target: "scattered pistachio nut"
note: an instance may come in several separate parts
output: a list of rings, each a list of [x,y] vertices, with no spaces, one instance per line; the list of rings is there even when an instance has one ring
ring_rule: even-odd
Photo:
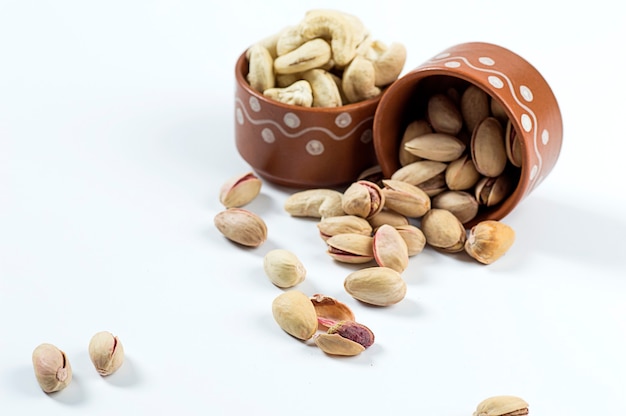
[[[450,162],[459,158],[464,153],[466,146],[462,141],[455,136],[443,133],[429,133],[414,138],[404,144],[404,148],[410,153],[428,160],[440,162]]]
[[[476,410],[473,414],[473,416],[523,416],[529,414],[528,403],[520,397],[509,395],[503,395],[499,396],[494,396],[486,399],[479,403]]]
[[[390,208],[385,208],[375,215],[367,219],[373,230],[375,230],[384,224],[395,226],[404,225],[409,224],[409,220],[406,216],[389,209]]]
[[[481,121],[490,116],[490,98],[488,94],[480,88],[473,84],[467,87],[461,96],[460,107],[463,119],[469,131],[474,131],[475,128]]]
[[[373,246],[373,237],[354,233],[344,233],[335,235],[326,240],[327,246],[327,253],[335,260],[345,263],[351,263],[355,264],[366,263],[374,259]]]
[[[504,133],[499,121],[494,117],[487,117],[479,123],[474,130],[471,141],[471,154],[476,170],[483,175],[489,177],[496,177],[502,174],[506,166],[508,160],[505,147],[504,138]]]
[[[265,255],[263,264],[264,270],[270,281],[279,288],[290,288],[304,281],[306,274],[306,270],[304,266],[297,256],[291,251],[283,249],[273,249]]]
[[[383,180],[384,187],[381,191],[384,196],[385,202],[385,207],[391,210],[407,217],[417,218],[423,216],[431,207],[431,201],[429,196],[424,190],[417,186],[406,182],[391,179]]]
[[[426,120],[414,120],[406,126],[400,145],[398,158],[401,166],[405,166],[411,163],[421,160],[421,158],[407,151],[405,147],[406,143],[416,137],[417,137],[434,132]]]
[[[423,216],[421,222],[421,228],[426,238],[427,244],[443,251],[453,253],[463,251],[466,240],[466,231],[463,225],[455,215],[449,211],[444,209],[434,208]]]
[[[385,204],[385,197],[378,185],[372,182],[361,180],[353,183],[344,191],[342,198],[342,208],[345,213],[349,215],[354,215],[365,218],[369,218],[375,215],[381,211]]]
[[[97,333],[91,338],[88,349],[89,355],[92,362],[98,373],[102,376],[107,376],[112,374],[118,370],[122,365],[124,361],[124,349],[122,344],[118,337],[107,331],[102,331]]]
[[[343,337],[358,343],[366,349],[374,343],[375,337],[372,331],[364,325],[354,321],[348,320],[338,322],[329,328],[327,334],[338,334]]]
[[[364,218],[352,215],[343,215],[341,216],[329,217],[321,219],[317,225],[320,235],[323,240],[327,240],[334,235],[354,233],[355,234],[361,234],[367,236],[371,236],[373,230],[369,222]]]
[[[435,132],[440,133],[444,133],[448,135],[456,135],[461,129],[463,125],[463,120],[462,115],[454,102],[449,96],[442,94],[435,94],[429,98],[427,105],[427,117]]]
[[[36,347],[32,354],[32,360],[35,376],[39,385],[45,393],[52,393],[63,389],[68,386],[72,379],[72,369],[65,353],[52,344],[44,343]]]
[[[480,206],[474,196],[467,192],[463,191],[451,191],[446,191],[434,197],[432,201],[432,207],[435,208],[446,209],[456,216],[462,224],[467,223],[476,217]]]
[[[407,288],[406,283],[398,272],[390,268],[384,267],[376,266],[358,270],[349,274],[344,281],[344,287],[347,293],[356,299],[365,303],[378,306],[389,306],[397,303],[404,299]]]
[[[215,215],[214,222],[217,229],[228,239],[244,246],[253,247],[259,247],[267,238],[267,228],[265,222],[257,215],[249,211],[242,208],[229,208]]]
[[[262,186],[262,182],[253,172],[247,172],[247,173],[235,176],[226,181],[221,187],[219,197],[220,201],[226,208],[241,207],[249,203],[259,195]]]
[[[409,257],[414,256],[422,252],[424,248],[426,243],[426,239],[421,229],[414,225],[410,224],[400,225],[395,226],[401,236],[405,240]]]
[[[466,252],[473,258],[484,264],[490,264],[494,262],[504,255],[510,248],[513,244],[515,239],[515,232],[511,227],[499,221],[491,220],[486,220],[479,223],[470,229],[468,237],[464,247]]]
[[[272,314],[279,327],[292,336],[301,340],[307,340],[313,337],[318,328],[318,322],[315,308],[309,297],[299,291],[292,290],[278,295],[274,300],[272,304]]]
[[[392,226],[387,224],[382,224],[376,231],[373,236],[373,253],[376,263],[380,266],[387,267],[401,273],[408,267],[409,257],[408,248],[404,239],[398,230]]]

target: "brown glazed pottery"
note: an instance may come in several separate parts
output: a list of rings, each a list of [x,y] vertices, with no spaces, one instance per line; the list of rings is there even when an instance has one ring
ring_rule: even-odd
[[[462,88],[470,83],[478,86],[501,104],[521,139],[522,155],[521,170],[516,174],[519,178],[513,192],[500,203],[491,207],[481,207],[477,217],[464,225],[468,228],[482,220],[489,219],[500,220],[508,214],[545,179],[555,164],[561,150],[563,129],[561,114],[555,96],[546,81],[534,67],[518,55],[502,47],[486,43],[463,43],[449,48],[422,64],[393,83],[382,96],[374,121],[373,140],[378,161],[385,177],[390,177],[399,167],[399,144],[408,123],[419,118],[425,118],[426,99],[437,92],[444,92],[451,87]]]
[[[361,172],[377,163],[372,138],[373,119],[380,97],[357,103],[334,108],[304,107],[284,104],[267,98],[250,87],[246,79],[248,63],[244,53],[238,58],[235,71],[236,83],[235,106],[235,134],[236,146],[243,159],[264,179],[282,186],[301,188],[336,187],[347,184],[355,180]]]

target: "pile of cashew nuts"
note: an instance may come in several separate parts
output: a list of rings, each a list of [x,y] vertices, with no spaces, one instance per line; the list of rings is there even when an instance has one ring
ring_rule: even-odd
[[[400,43],[385,44],[372,38],[369,32],[358,18],[349,14],[333,10],[310,10],[298,25],[289,27],[252,45],[246,52],[249,65],[247,80],[252,88],[269,98],[286,104],[310,107],[336,107],[369,99],[378,96],[384,87],[395,81],[400,74],[406,61],[406,48]]]

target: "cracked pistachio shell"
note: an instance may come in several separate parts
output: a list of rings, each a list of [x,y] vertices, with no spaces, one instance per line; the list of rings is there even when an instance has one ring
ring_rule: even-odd
[[[528,403],[522,399],[516,396],[506,395],[496,396],[488,398],[478,404],[476,411],[473,414],[473,416],[521,416],[529,414]]]
[[[406,225],[400,225],[395,227],[405,241],[407,248],[409,257],[414,256],[422,252],[426,244],[426,240],[422,230],[414,225],[408,224]]]
[[[345,215],[341,206],[343,193],[330,189],[310,189],[297,192],[289,196],[284,203],[284,208],[286,212],[295,217],[300,217],[323,218],[335,216]]]
[[[488,117],[479,123],[473,131],[471,142],[471,154],[476,170],[483,175],[489,177],[496,177],[502,174],[506,166],[508,160],[505,147],[504,138],[504,131],[499,121],[493,117]]]
[[[483,177],[476,185],[474,191],[476,199],[480,205],[489,206],[495,205],[501,202],[509,195],[513,188],[513,181],[506,173],[494,178],[490,177]]]
[[[303,340],[307,340],[313,337],[318,328],[318,321],[316,311],[313,304],[308,296],[301,292],[297,291],[288,291],[277,296],[272,303],[272,313],[275,320],[280,327],[286,332],[296,338]]]
[[[250,247],[259,247],[267,238],[267,228],[265,222],[257,215],[247,210],[240,208],[229,208],[217,214],[214,219],[214,223],[217,229],[228,239],[239,244]]]
[[[267,253],[264,257],[263,267],[266,274],[271,282],[278,287],[283,288],[290,288],[304,281],[306,274],[306,270],[304,266],[297,256],[293,252],[283,249],[273,249]]]
[[[316,312],[318,319],[318,328],[322,330],[328,330],[329,327],[328,322],[351,321],[355,321],[355,316],[353,312],[345,303],[341,302],[334,298],[326,295],[316,294],[310,298]]]
[[[470,231],[465,246],[465,250],[471,257],[484,264],[490,264],[494,262],[504,255],[514,243],[515,237],[515,231],[509,226],[496,220],[487,220],[481,222],[473,227]]]
[[[479,209],[479,205],[474,196],[467,192],[463,191],[446,191],[434,197],[432,201],[432,207],[434,208],[445,209],[453,213],[458,218],[460,222],[465,224],[474,218],[477,214]]]
[[[373,237],[354,233],[346,233],[333,236],[326,241],[328,247],[327,252],[331,257],[338,261],[346,263],[354,263],[356,264],[369,262],[374,259],[373,248]]]
[[[456,135],[461,129],[463,125],[463,120],[462,115],[454,101],[448,96],[444,94],[435,94],[429,98],[427,105],[427,117],[434,130],[439,133],[443,133],[451,135]]]
[[[458,252],[463,250],[466,239],[466,231],[463,225],[455,215],[446,209],[431,209],[427,214],[422,217],[421,228],[426,238],[426,243],[445,252]]]
[[[373,252],[376,263],[380,266],[390,268],[401,274],[407,268],[409,260],[408,248],[406,242],[397,229],[390,225],[385,224],[377,229],[373,237]]]
[[[350,185],[343,194],[342,201],[342,207],[344,212],[349,215],[355,215],[364,218],[369,218],[377,214],[383,209],[385,202],[384,196],[381,191],[380,187],[376,184],[370,181],[360,180]]]
[[[36,347],[32,354],[32,360],[35,376],[40,386],[45,393],[50,393],[62,390],[72,381],[72,370],[69,361],[66,356],[65,353],[52,344],[44,343]]]
[[[416,218],[423,216],[431,207],[431,200],[427,193],[419,187],[406,182],[389,179],[390,180],[383,180],[384,188],[381,190],[385,197],[385,207],[407,217]]]
[[[261,180],[251,172],[249,172],[244,174],[235,176],[231,178],[222,185],[219,197],[221,202],[226,208],[239,207],[246,205],[253,200],[259,195],[262,184]]]
[[[326,333],[324,334],[318,334],[315,338],[314,342],[323,352],[330,355],[343,356],[356,356],[365,350],[365,347],[358,343],[349,339],[343,337],[336,333],[330,334]]]
[[[364,347],[367,348],[373,344],[375,340],[375,337],[372,331],[366,326],[352,320],[345,320],[336,323],[328,329],[328,334],[338,334],[343,337],[358,343]]]
[[[409,183],[414,185],[418,185],[429,180],[445,171],[447,167],[447,163],[427,160],[414,162],[402,167],[393,173],[390,179]]]
[[[361,217],[350,215],[344,215],[340,216],[330,217],[321,220],[317,225],[321,237],[324,241],[335,235],[348,233],[363,234],[361,235],[371,236],[372,232],[372,227],[368,221]]]
[[[405,297],[407,288],[406,283],[398,272],[390,268],[377,266],[363,269],[350,273],[344,281],[344,287],[347,293],[356,299],[365,303],[378,306],[389,306],[398,303]]]
[[[102,376],[107,376],[114,373],[120,368],[124,361],[124,348],[118,337],[106,331],[102,331],[97,333],[91,338],[88,349],[90,358],[98,373]]]

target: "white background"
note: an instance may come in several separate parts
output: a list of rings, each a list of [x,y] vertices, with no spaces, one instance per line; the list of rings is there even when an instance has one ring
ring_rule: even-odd
[[[531,415],[626,414],[626,233],[624,179],[625,15],[615,2],[600,0],[589,4],[530,0],[525,2],[477,1],[418,2],[386,1],[251,2],[245,1],[64,1],[0,0],[0,415],[203,414],[219,415],[422,414],[445,416],[470,415],[479,401],[496,394],[514,394],[529,401]],[[565,135],[561,156],[551,175],[504,221],[517,231],[517,241],[506,256],[489,267],[428,249],[412,259],[405,275],[409,292],[401,303],[389,308],[367,308],[344,293],[342,281],[352,269],[328,258],[313,220],[291,219],[281,207],[289,192],[265,182],[260,197],[247,207],[266,219],[270,239],[258,249],[243,249],[226,241],[213,226],[213,218],[221,209],[217,190],[226,179],[249,169],[234,147],[234,63],[249,44],[301,19],[308,8],[334,7],[358,15],[374,35],[384,42],[403,41],[409,52],[405,72],[455,43],[483,40],[510,48],[536,66],[552,86],[562,109]],[[271,317],[271,301],[282,291],[271,284],[262,271],[262,257],[272,248],[288,248],[300,257],[309,272],[299,291],[335,296],[352,307],[359,321],[373,329],[377,342],[357,358],[335,359],[284,334]],[[41,342],[52,342],[67,353],[75,373],[72,384],[59,394],[45,395],[34,380],[30,353]],[[110,330],[121,338],[128,358],[118,373],[105,379],[97,375],[87,356],[88,339],[99,330]]]

